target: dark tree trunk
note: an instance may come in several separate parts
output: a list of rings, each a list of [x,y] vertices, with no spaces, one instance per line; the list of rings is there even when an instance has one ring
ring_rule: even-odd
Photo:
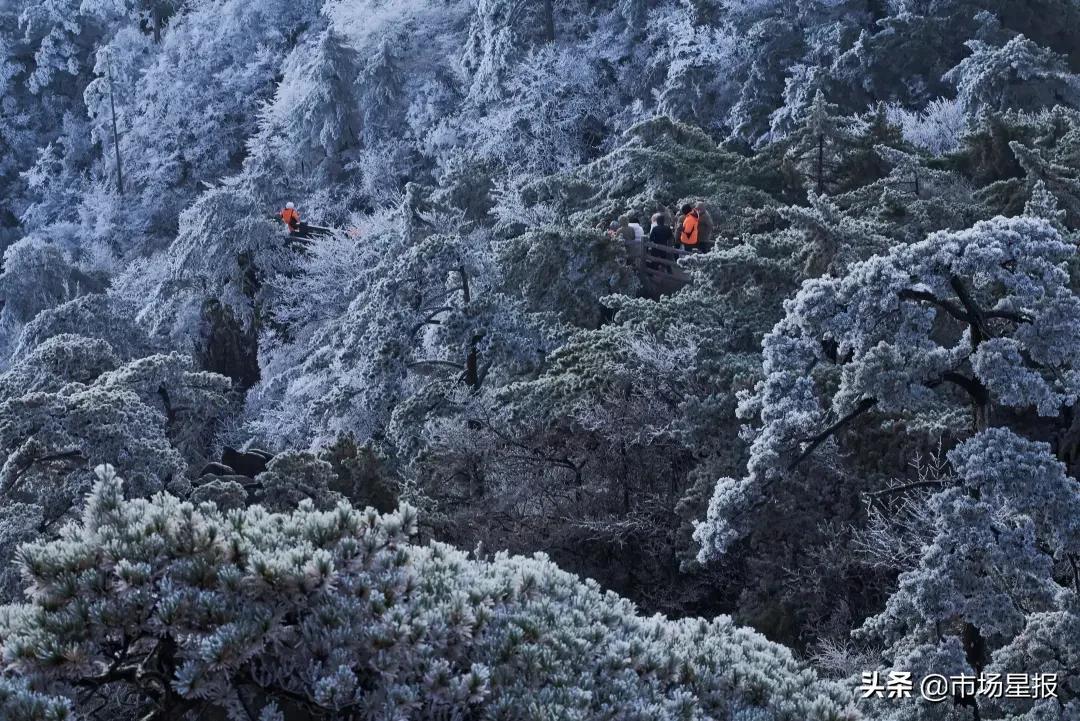
[[[118,194],[122,196],[124,192],[121,157],[118,140],[118,130],[114,98],[114,87],[113,78],[111,70],[111,58],[106,57],[107,65],[107,75],[109,87],[109,95],[111,115],[111,121],[113,141],[114,147]]]
[[[465,362],[464,381],[470,388],[476,389],[480,387],[477,346],[479,342],[479,337],[474,335],[470,340]],[[471,301],[471,292],[468,274],[464,266],[459,269],[462,282],[463,301],[467,307]]]
[[[226,308],[215,302],[210,302],[204,310],[205,341],[200,354],[200,364],[203,369],[229,377],[240,390],[246,390],[254,386],[260,379],[260,370],[258,364],[257,334],[253,328],[245,329]]]
[[[819,136],[818,141],[817,156],[816,179],[816,191],[818,195],[823,195],[825,191],[824,172],[824,136]]]
[[[543,16],[544,36],[545,42],[552,43],[555,39],[555,32],[554,15],[553,0],[543,0]]]

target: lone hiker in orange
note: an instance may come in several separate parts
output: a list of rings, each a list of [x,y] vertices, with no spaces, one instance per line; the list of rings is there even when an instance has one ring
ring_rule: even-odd
[[[288,202],[285,208],[281,211],[280,216],[283,222],[288,226],[290,233],[295,234],[299,232],[300,228],[300,216],[293,202]]]

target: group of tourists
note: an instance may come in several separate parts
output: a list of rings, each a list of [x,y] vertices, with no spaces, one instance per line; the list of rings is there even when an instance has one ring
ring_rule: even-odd
[[[666,206],[662,206],[650,217],[650,226],[647,232],[641,224],[638,216],[626,215],[610,223],[607,229],[608,236],[614,238],[619,237],[630,247],[641,249],[646,238],[652,245],[681,249],[690,252],[698,253],[707,251],[710,247],[714,223],[703,201],[695,204],[684,204],[678,215],[674,216]],[[652,249],[649,254],[655,254]]]
[[[650,228],[646,231],[637,215],[626,215],[609,223],[607,230],[608,237],[621,238],[635,256],[640,256],[645,248],[644,243],[647,239],[652,246],[646,254],[656,257],[666,257],[670,255],[663,252],[662,248],[672,248],[697,253],[706,252],[711,246],[714,223],[703,201],[693,204],[684,204],[676,217],[667,206],[660,206],[650,218]],[[329,229],[312,226],[302,222],[294,203],[288,202],[280,212],[279,217],[289,230],[290,236],[303,239],[331,231]]]

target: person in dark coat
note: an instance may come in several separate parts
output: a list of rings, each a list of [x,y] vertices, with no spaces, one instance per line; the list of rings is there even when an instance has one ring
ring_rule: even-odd
[[[674,233],[672,229],[668,224],[664,213],[657,213],[652,216],[651,223],[651,228],[649,234],[649,241],[654,244],[672,247],[674,239]]]
[[[663,213],[655,213],[651,219],[651,227],[648,238],[650,243],[656,246],[674,247],[674,230],[667,224],[667,219]],[[651,247],[648,252],[649,256],[673,261],[674,256],[656,247]],[[669,273],[673,272],[667,264],[653,263],[649,266]]]
[[[698,221],[699,249],[703,251],[711,250],[714,225],[712,217],[708,211],[704,202],[702,201],[696,204],[695,208],[698,213]]]

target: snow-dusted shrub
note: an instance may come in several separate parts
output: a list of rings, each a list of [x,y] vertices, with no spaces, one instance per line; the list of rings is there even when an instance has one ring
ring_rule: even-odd
[[[386,516],[341,505],[324,512],[304,503],[292,514],[271,514],[258,506],[222,514],[210,503],[195,508],[168,495],[125,502],[121,482],[110,467],[103,467],[80,522],[67,527],[55,541],[25,545],[18,556],[28,584],[28,602],[0,611],[0,645],[11,672],[55,693],[71,687],[113,689],[116,697],[159,716],[212,706],[239,718],[277,719],[302,711],[305,718],[459,718],[524,719],[644,717],[659,719],[732,718],[839,720],[854,718],[843,691],[820,682],[784,649],[722,617],[712,620],[638,617],[632,604],[558,569],[545,559],[501,556],[482,562],[441,544],[412,545],[417,516],[408,506]]]
[[[904,139],[913,145],[935,155],[940,155],[957,149],[968,126],[968,119],[963,105],[959,101],[952,99],[940,98],[931,102],[921,111],[909,111],[897,105],[890,106],[888,110],[890,120],[902,129]]]

